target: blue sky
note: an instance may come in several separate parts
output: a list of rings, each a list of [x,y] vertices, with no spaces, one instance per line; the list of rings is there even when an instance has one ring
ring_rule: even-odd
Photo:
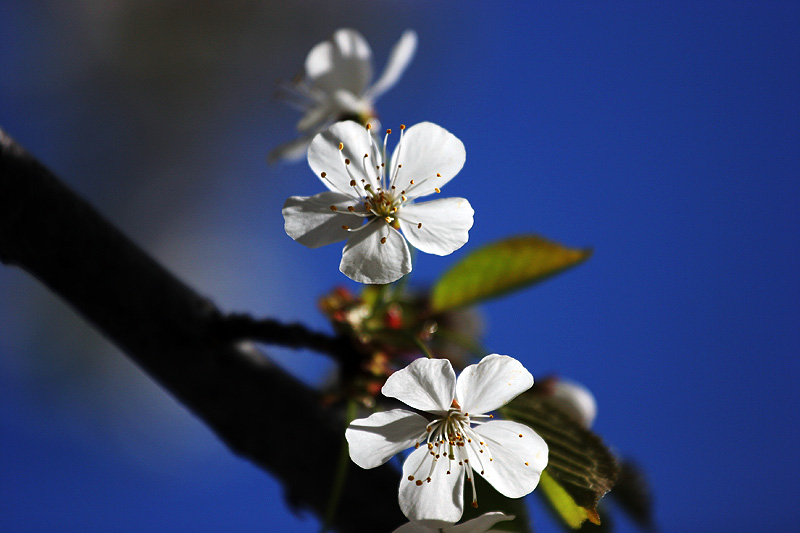
[[[595,393],[600,407],[595,428],[615,450],[638,461],[653,485],[657,521],[663,531],[791,530],[797,474],[800,287],[797,280],[800,209],[800,6],[787,2],[553,4],[452,2],[305,3],[290,7],[241,0],[222,11],[177,0],[148,8],[121,1],[103,8],[79,2],[7,2],[0,6],[0,45],[5,57],[0,86],[0,124],[149,251],[222,307],[327,327],[315,306],[316,298],[337,284],[355,287],[337,271],[340,248],[306,249],[284,235],[280,207],[287,196],[319,193],[319,184],[305,164],[267,166],[267,150],[290,138],[297,113],[272,99],[275,78],[292,78],[310,48],[340,26],[356,27],[371,42],[379,70],[394,40],[408,27],[419,32],[418,54],[400,83],[377,103],[387,127],[428,120],[442,125],[465,142],[468,162],[444,192],[468,198],[477,212],[467,247],[449,257],[418,256],[412,281],[428,284],[473,247],[518,233],[537,233],[569,245],[595,248],[587,264],[539,286],[484,305],[489,350],[516,356],[536,376],[555,373],[581,381]],[[229,452],[201,425],[52,296],[19,271],[2,267],[0,274],[0,494],[0,530],[317,530],[316,522],[285,509],[278,484]],[[323,379],[330,366],[319,356],[278,351],[275,358],[312,383]],[[555,525],[535,507],[537,531],[555,531]],[[634,530],[620,517],[618,531]]]

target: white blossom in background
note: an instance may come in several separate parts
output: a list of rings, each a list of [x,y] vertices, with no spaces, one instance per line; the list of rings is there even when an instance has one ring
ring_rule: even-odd
[[[463,198],[446,198],[416,204],[417,198],[436,193],[461,170],[466,158],[464,146],[459,139],[438,125],[425,122],[407,128],[400,126],[400,138],[390,160],[386,158],[387,142],[391,130],[387,130],[381,147],[372,133],[370,125],[363,126],[350,120],[335,124],[314,138],[308,150],[308,164],[329,190],[311,197],[290,197],[283,206],[286,233],[299,243],[315,248],[347,239],[339,270],[354,281],[371,284],[391,283],[411,271],[411,255],[405,240],[423,252],[446,256],[464,245],[468,240],[474,212],[469,202]]]
[[[530,428],[517,422],[495,419],[488,412],[498,409],[532,386],[534,377],[515,359],[504,355],[492,354],[465,368],[457,380],[450,361],[441,359],[418,359],[390,376],[381,391],[385,396],[395,398],[415,409],[428,413],[428,417],[403,409],[375,413],[367,418],[354,420],[345,431],[351,459],[362,468],[376,468],[401,451],[414,448],[404,462],[399,491],[399,503],[402,511],[413,523],[430,528],[443,528],[455,523],[462,517],[465,481],[471,484],[473,508],[478,506],[474,476],[480,473],[500,494],[517,499],[535,490],[548,458],[548,448],[544,440]]]
[[[363,124],[371,120],[377,127],[377,117],[373,103],[397,82],[413,57],[417,44],[417,34],[412,30],[405,31],[393,48],[383,72],[375,83],[370,84],[373,75],[372,54],[369,44],[359,32],[351,29],[338,29],[330,39],[314,46],[306,58],[303,75],[293,83],[282,87],[281,98],[303,111],[303,116],[296,126],[301,137],[278,147],[269,154],[270,163],[280,159],[297,160],[303,156],[313,136],[335,122],[347,119],[354,119]]]
[[[433,532],[450,533],[491,533],[498,530],[489,529],[497,523],[503,521],[513,520],[515,515],[507,515],[501,512],[489,512],[478,517],[460,524],[441,528],[431,528],[412,522],[410,522],[396,529],[393,533],[429,533]]]
[[[591,427],[597,413],[597,407],[595,399],[591,392],[584,386],[576,382],[558,378],[547,387],[553,391],[549,397],[554,404],[560,409],[587,428]]]

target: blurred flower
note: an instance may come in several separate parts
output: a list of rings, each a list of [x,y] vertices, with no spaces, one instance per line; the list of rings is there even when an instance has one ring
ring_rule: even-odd
[[[336,121],[353,119],[364,124],[371,120],[377,122],[373,103],[397,82],[413,57],[418,42],[415,31],[407,30],[393,48],[385,68],[379,79],[374,84],[369,85],[372,78],[372,54],[369,45],[360,33],[351,29],[338,29],[330,39],[314,46],[305,60],[305,74],[292,84],[283,85],[281,95],[284,99],[302,110],[304,114],[296,126],[302,137],[278,147],[269,154],[270,163],[280,159],[297,160],[303,156],[312,137]]]
[[[544,400],[561,412],[567,415],[585,428],[590,428],[597,414],[597,405],[593,394],[582,384],[555,376],[549,376],[539,381],[532,391],[542,396]]]
[[[460,140],[440,126],[426,122],[407,128],[401,125],[400,139],[390,161],[386,158],[386,144],[391,130],[387,130],[381,151],[368,126],[364,128],[351,120],[335,124],[314,138],[308,151],[309,164],[329,190],[311,197],[290,197],[284,204],[285,231],[296,241],[313,248],[347,239],[339,270],[353,280],[361,283],[382,284],[393,282],[412,270],[411,257],[406,241],[421,251],[438,255],[448,255],[467,242],[474,212],[467,200],[462,198],[447,198],[419,204],[413,203],[417,198],[435,193],[459,172],[465,161],[465,149]]]
[[[410,522],[396,529],[393,533],[428,533],[432,532],[453,533],[490,533],[495,530],[488,529],[501,521],[513,520],[515,515],[507,515],[501,512],[488,512],[474,519],[470,520],[458,525],[440,528],[430,528],[416,523]]]
[[[591,427],[597,412],[597,407],[595,399],[591,392],[584,386],[576,382],[560,379],[556,379],[552,386],[552,390],[551,399],[560,409],[587,428]]]
[[[418,359],[389,377],[381,391],[385,396],[395,398],[414,408],[434,415],[432,420],[403,409],[375,413],[365,419],[354,420],[346,431],[351,460],[363,468],[374,468],[412,445],[415,449],[403,463],[403,478],[399,490],[400,508],[410,520],[426,527],[441,528],[457,522],[462,516],[464,479],[472,483],[472,506],[478,507],[474,476],[478,471],[500,494],[517,499],[533,491],[547,462],[548,450],[545,441],[529,427],[512,421],[498,420],[484,421],[493,417],[484,413],[500,408],[533,384],[532,375],[516,360],[505,355],[492,354],[465,369],[457,380],[450,361],[438,359]]]

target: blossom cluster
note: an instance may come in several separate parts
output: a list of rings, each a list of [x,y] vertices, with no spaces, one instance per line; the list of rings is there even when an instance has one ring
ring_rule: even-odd
[[[381,131],[373,102],[399,80],[416,50],[417,38],[413,31],[405,32],[391,53],[383,74],[372,84],[371,49],[357,31],[343,28],[308,52],[303,75],[294,84],[284,87],[284,95],[300,107],[304,114],[297,126],[301,137],[272,151],[270,159],[295,159],[305,152],[309,165],[326,190],[313,196],[293,196],[287,199],[282,210],[287,235],[311,249],[345,240],[339,269],[346,277],[363,284],[390,284],[412,271],[412,248],[443,257],[462,247],[468,240],[474,213],[468,199],[453,197],[420,202],[423,197],[440,194],[443,187],[462,170],[467,157],[464,145],[455,135],[430,121]],[[351,461],[366,470],[384,464],[397,454],[404,457],[397,501],[409,522],[395,531],[403,533],[431,531],[482,532],[514,516],[493,510],[458,525],[464,511],[464,491],[472,507],[479,507],[475,476],[482,476],[501,495],[518,499],[534,491],[548,462],[548,445],[533,429],[516,421],[495,419],[495,412],[533,385],[533,377],[516,358],[492,353],[456,375],[450,361],[429,355],[387,375],[381,389],[382,396],[403,402],[409,409],[377,410],[365,418],[354,419],[345,431]],[[390,155],[389,140],[392,135],[399,137]]]

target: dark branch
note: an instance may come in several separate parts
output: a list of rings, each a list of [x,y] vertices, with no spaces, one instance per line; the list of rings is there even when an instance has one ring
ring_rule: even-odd
[[[322,408],[318,394],[269,362],[263,355],[234,340],[240,335],[220,332],[221,313],[211,302],[197,294],[155,262],[0,130],[0,261],[26,270],[64,299],[215,432],[236,453],[264,467],[283,483],[290,502],[321,515],[326,505],[343,433],[342,411]],[[398,474],[386,467],[367,471],[351,467],[334,526],[341,531],[386,531],[404,522],[397,503]],[[295,344],[324,350],[330,340],[333,353],[343,348],[321,334],[309,335],[311,345],[297,340],[305,332],[295,327],[277,328],[265,321],[259,339],[266,341],[280,329]]]

